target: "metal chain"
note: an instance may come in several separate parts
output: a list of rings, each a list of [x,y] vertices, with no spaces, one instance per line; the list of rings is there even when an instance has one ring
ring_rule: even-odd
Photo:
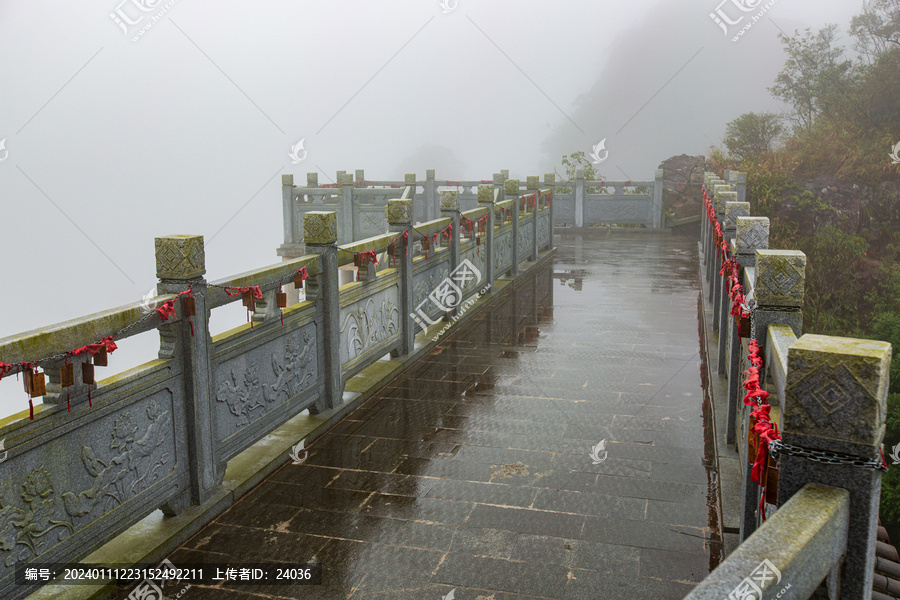
[[[820,462],[828,464],[836,464],[859,467],[879,469],[886,472],[888,469],[887,465],[878,457],[868,460],[841,453],[829,452],[809,449],[794,445],[786,444],[780,440],[775,440],[769,443],[769,450],[774,460],[778,460],[780,454],[800,456],[815,462]]]

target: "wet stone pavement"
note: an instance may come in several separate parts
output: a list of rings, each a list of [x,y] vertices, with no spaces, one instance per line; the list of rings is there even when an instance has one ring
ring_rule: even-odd
[[[169,557],[173,563],[318,562],[324,568],[322,586],[194,586],[182,599],[310,598],[364,600],[502,600],[540,598],[589,600],[680,599],[720,561],[717,476],[710,450],[698,333],[698,278],[696,240],[673,234],[610,233],[591,237],[557,236],[557,260],[504,294],[501,299],[312,444],[305,464],[284,466]]]

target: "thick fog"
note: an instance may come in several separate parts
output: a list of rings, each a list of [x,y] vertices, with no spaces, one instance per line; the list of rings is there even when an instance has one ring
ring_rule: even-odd
[[[165,0],[84,0],[79,2],[6,0],[0,3],[0,202],[0,251],[3,255],[0,338],[137,300],[155,285],[153,237],[168,234],[203,234],[206,241],[207,279],[216,279],[280,260],[274,252],[282,240],[281,173],[293,173],[298,183],[314,170],[323,184],[334,180],[336,170],[364,169],[368,179],[401,179],[404,173],[434,168],[439,179],[484,179],[505,168],[516,178],[560,170],[561,155],[590,149],[603,138],[610,156],[600,167],[607,178],[650,179],[659,162],[675,154],[702,154],[719,141],[727,123],[746,111],[779,111],[768,91],[783,62],[778,32],[837,23],[848,46],[846,29],[859,1],[771,0],[757,4],[768,11],[735,42],[731,39],[750,17],[724,31],[709,14],[744,15],[733,4],[755,5],[757,0],[605,1],[542,1],[406,0],[386,2],[303,0],[260,2]],[[154,357],[154,333],[122,343],[105,376]],[[0,383],[0,417],[28,406],[14,377]],[[214,317],[219,330],[239,325],[245,316],[239,307]],[[305,158],[294,165],[288,153],[302,139]]]

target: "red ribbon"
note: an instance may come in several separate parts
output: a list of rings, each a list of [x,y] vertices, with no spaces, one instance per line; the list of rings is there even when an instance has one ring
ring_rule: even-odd
[[[357,255],[360,259],[360,263],[364,265],[370,263],[379,264],[377,258],[375,249],[370,251],[366,251],[358,252]]]
[[[10,370],[14,369],[12,364],[4,363],[0,362],[0,381]]]
[[[301,276],[301,281],[304,281],[309,278],[309,277],[306,266],[304,266],[297,270],[297,273]]]
[[[224,291],[229,296],[234,297],[250,291],[254,297],[258,299],[263,299],[263,294],[259,285],[255,286],[240,287],[230,286],[225,286]]]
[[[102,339],[100,343],[83,346],[69,351],[68,354],[76,356],[86,352],[91,355],[95,355],[105,347],[108,353],[111,354],[118,348],[116,344],[112,339],[112,335],[101,338]]]

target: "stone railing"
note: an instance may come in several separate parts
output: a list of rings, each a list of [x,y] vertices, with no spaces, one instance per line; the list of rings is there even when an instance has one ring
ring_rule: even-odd
[[[558,226],[577,227],[589,227],[596,224],[641,225],[651,228],[661,228],[663,223],[662,205],[663,173],[661,169],[656,171],[654,180],[642,181],[593,181],[585,180],[583,170],[578,169],[575,180],[555,182],[552,175],[545,176],[545,186],[554,184],[554,218]]]
[[[581,170],[575,180],[557,183],[553,174],[544,175],[543,186],[537,176],[529,176],[523,181],[510,178],[507,169],[494,174],[491,180],[475,180],[457,181],[436,179],[434,169],[428,169],[424,180],[408,173],[403,180],[367,180],[363,170],[357,170],[354,175],[338,170],[335,184],[319,184],[318,173],[308,173],[305,187],[294,185],[294,175],[282,175],[282,199],[284,218],[284,241],[277,254],[286,258],[295,258],[304,254],[302,230],[303,215],[307,212],[332,211],[337,212],[338,242],[343,244],[380,234],[388,227],[384,211],[389,200],[399,198],[412,200],[414,224],[436,219],[441,215],[440,196],[445,192],[455,191],[462,211],[477,208],[479,186],[491,185],[500,190],[499,201],[512,194],[530,194],[542,187],[554,193],[553,218],[556,226],[573,227],[587,227],[597,224],[633,224],[656,228],[662,227],[662,169],[656,172],[655,180],[641,181],[585,181]]]
[[[718,332],[717,372],[727,379],[726,443],[736,445],[742,472],[740,546],[687,597],[692,600],[741,597],[752,590],[754,598],[807,599],[818,590],[832,598],[863,599],[871,598],[875,540],[883,460],[880,454],[884,433],[891,346],[887,342],[801,334],[806,257],[801,251],[768,249],[769,219],[750,216],[750,204],[745,201],[745,174],[726,171],[727,181],[707,172],[703,189],[710,205],[701,225],[701,254],[712,307],[712,328]],[[780,439],[769,444],[763,437],[765,416],[751,417],[751,411],[765,404]],[[758,362],[758,383],[751,375],[749,356]]]
[[[412,199],[389,200],[385,209],[389,232],[339,247],[337,211],[307,211],[302,218],[307,255],[210,283],[206,281],[203,236],[168,236],[155,239],[158,297],[98,313],[0,340],[0,374],[28,376],[35,396],[43,396],[43,403],[0,422],[0,439],[6,442],[0,480],[0,598],[21,598],[30,588],[14,585],[15,563],[69,563],[82,558],[159,508],[168,516],[218,497],[227,463],[300,412],[323,413],[342,404],[347,380],[386,356],[409,357],[416,348],[415,337],[425,326],[452,323],[465,301],[490,292],[495,279],[517,271],[522,260],[536,261],[540,250],[551,248],[550,190],[521,195],[513,193],[496,208],[502,191],[492,184],[478,187],[478,207],[461,213],[458,192],[442,193],[440,208],[444,217],[412,226]],[[159,357],[116,376],[100,379],[100,369],[119,340],[154,329],[160,331]],[[214,337],[208,332],[211,310],[243,299],[250,322]],[[358,280],[339,286],[339,271],[352,261],[358,264]],[[296,284],[305,287],[305,300],[288,305],[285,290]],[[517,184],[507,181],[507,190],[518,190]],[[380,265],[369,260],[382,252]],[[499,223],[500,212],[510,221]]]

